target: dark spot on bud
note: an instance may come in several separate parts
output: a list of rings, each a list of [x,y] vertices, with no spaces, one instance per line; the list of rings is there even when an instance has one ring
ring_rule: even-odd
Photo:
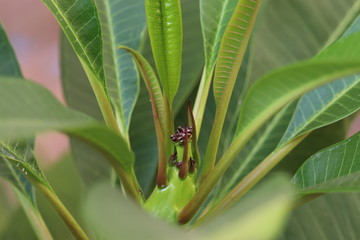
[[[192,173],[195,171],[196,163],[196,161],[190,157],[189,163],[190,161],[189,166],[189,172]]]

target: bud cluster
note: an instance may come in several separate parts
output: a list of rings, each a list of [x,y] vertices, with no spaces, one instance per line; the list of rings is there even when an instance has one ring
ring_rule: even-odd
[[[185,131],[187,131],[188,137],[190,139],[193,131],[192,127],[186,127],[178,126],[176,133],[170,136],[171,140],[175,143],[184,143],[185,135]]]

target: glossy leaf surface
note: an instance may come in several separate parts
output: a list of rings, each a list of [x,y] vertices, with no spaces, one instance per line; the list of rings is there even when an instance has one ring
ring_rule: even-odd
[[[100,23],[97,10],[95,4],[92,0],[72,0],[68,1],[50,0],[43,0],[43,1],[53,13],[58,21],[80,59],[86,64],[92,73],[96,76],[98,81],[100,81],[103,87],[105,87],[102,52],[102,44]]]
[[[145,5],[148,27],[148,29],[154,57],[157,69],[164,91],[168,97],[171,104],[174,97],[177,91],[180,80],[182,57],[182,22],[180,0],[145,0]]]
[[[283,69],[277,70],[261,78],[249,91],[244,101],[238,124],[237,135],[241,131],[245,129],[253,128],[253,130],[259,128],[254,126],[261,122],[265,122],[268,117],[276,112],[286,103],[299,97],[304,93],[323,84],[344,76],[354,74],[358,72],[356,55],[360,50],[360,46],[357,44],[360,38],[360,34],[354,34],[342,40],[341,40],[327,48],[323,53],[312,60],[306,61],[302,63],[291,65]]]
[[[215,101],[218,106],[224,94],[227,95],[231,95],[232,90],[246,50],[247,44],[254,26],[256,17],[260,7],[261,0],[240,0],[235,8],[234,13],[226,29],[221,42],[215,71],[214,82],[214,91]],[[228,96],[229,100],[230,96]]]
[[[360,165],[358,161],[360,158],[360,133],[357,134],[346,140],[323,150],[314,155],[305,162],[296,173],[292,180],[295,185],[299,187],[299,193],[302,194],[332,192],[355,191],[359,191],[359,183]]]
[[[118,113],[118,118],[123,132],[128,132],[132,113],[139,93],[139,75],[135,65],[131,57],[128,53],[118,50],[117,45],[124,45],[133,49],[138,49],[139,45],[145,26],[146,21],[143,1],[123,0],[119,1],[113,0],[96,0],[101,21],[103,43],[104,45],[104,68],[106,76],[106,83],[108,92]]]

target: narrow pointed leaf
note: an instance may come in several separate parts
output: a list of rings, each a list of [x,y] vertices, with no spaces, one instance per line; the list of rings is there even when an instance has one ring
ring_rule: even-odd
[[[159,76],[164,90],[171,104],[174,97],[177,91],[180,80],[182,53],[182,24],[180,0],[145,0],[145,5],[148,27],[149,34],[153,51],[154,58]]]
[[[164,99],[161,90],[159,83],[156,77],[155,73],[150,65],[143,56],[139,53],[129,48],[122,46],[118,48],[128,51],[134,59],[139,70],[145,82],[146,87],[150,96],[151,105],[152,109],[155,128],[157,140],[158,152],[158,166],[157,185],[160,187],[166,186],[167,184],[166,176],[167,162],[164,145],[165,141],[164,137],[165,131]]]
[[[118,120],[121,121],[123,132],[128,132],[132,113],[139,93],[139,75],[133,60],[129,54],[117,49],[117,45],[124,45],[133,49],[138,49],[142,33],[145,27],[146,21],[143,1],[123,0],[118,1],[114,0],[96,0],[101,21],[102,33],[104,48],[104,68],[106,76],[106,83],[109,95],[118,113]]]
[[[154,104],[157,116],[158,119],[154,119],[154,121],[159,121],[163,130],[165,127],[164,110],[164,106],[163,97],[160,85],[155,73],[151,66],[148,62],[141,54],[134,50],[130,48],[123,46],[119,46],[119,50],[120,49],[127,51],[132,55],[143,78],[146,86],[149,93],[152,104]]]
[[[7,37],[4,29],[2,25],[0,23],[0,53],[1,51],[0,60],[0,76],[5,76],[20,77],[22,76],[20,68],[15,55],[14,51],[11,46]]]
[[[221,39],[224,33],[226,27],[231,17],[236,6],[237,1],[223,0],[200,0],[201,20],[202,30],[204,42],[205,56],[205,60],[206,78],[207,80],[215,64],[216,59],[218,55],[220,44]]]
[[[292,180],[295,185],[299,187],[299,193],[303,194],[331,192],[358,191],[360,189],[359,185],[360,165],[357,160],[360,159],[360,133],[357,134],[346,140],[323,150],[314,155],[305,162],[296,173]]]
[[[232,90],[245,53],[246,49],[255,21],[258,12],[261,4],[261,0],[240,0],[235,8],[234,13],[227,27],[220,45],[220,48],[217,62],[215,70],[214,83],[214,93],[216,104],[218,106],[224,95],[231,95],[231,90]],[[228,96],[229,100],[230,96]]]
[[[204,160],[204,165],[201,175],[200,181],[204,180],[213,168],[215,164],[218,148],[227,110],[229,105],[232,93],[247,47],[255,22],[257,14],[260,8],[261,0],[239,0],[230,21],[226,29],[220,45],[219,55],[216,63],[213,87],[214,96],[216,105],[216,113],[213,126],[211,132],[210,139]]]
[[[181,75],[181,83],[177,92],[176,99],[173,103],[174,111],[174,116],[178,117],[177,113],[188,100],[191,93],[197,86],[200,77],[204,62],[204,58],[201,32],[199,6],[199,0],[181,0],[182,7],[183,29],[183,50],[182,57],[183,59]],[[151,105],[149,101],[149,96],[145,84],[140,80],[141,87],[138,101],[132,117],[130,133],[131,144],[136,156],[135,170],[142,186],[150,186],[154,183],[153,178],[157,163],[157,152],[155,132],[153,122],[149,121],[144,122],[143,119],[150,119],[152,116]],[[143,44],[140,51],[155,70],[155,66],[151,51],[151,47],[148,34],[144,34]],[[151,191],[153,188],[144,187]],[[145,137],[143,132],[147,132]],[[185,122],[185,118],[184,120],[180,122]]]

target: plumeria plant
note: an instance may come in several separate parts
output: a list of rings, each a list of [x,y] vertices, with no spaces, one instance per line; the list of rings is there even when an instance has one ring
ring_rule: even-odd
[[[360,134],[347,135],[349,127],[360,105],[360,2],[356,0],[337,1],[283,0],[59,0],[42,0],[54,15],[62,29],[61,50],[62,81],[67,107],[60,103],[49,91],[35,83],[24,79],[4,29],[0,27],[0,175],[9,181],[38,239],[63,239],[68,238],[53,232],[41,214],[42,208],[35,197],[35,191],[48,200],[76,239],[288,239],[356,239],[360,237],[359,204]],[[43,173],[33,152],[34,134],[55,130],[68,135],[71,141],[71,153],[82,180],[84,195],[78,208],[81,216],[74,218]],[[66,173],[58,181],[65,181]]]

